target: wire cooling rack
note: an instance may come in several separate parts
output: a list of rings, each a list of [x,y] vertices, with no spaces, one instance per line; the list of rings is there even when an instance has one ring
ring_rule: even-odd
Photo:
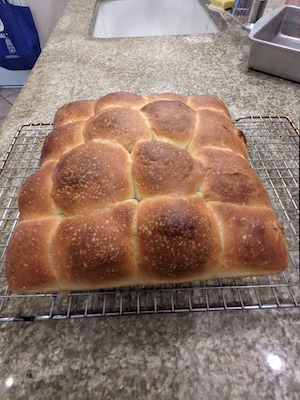
[[[269,193],[272,205],[285,229],[290,261],[288,269],[279,275],[238,279],[226,279],[184,284],[154,286],[145,288],[138,287],[71,293],[65,297],[59,294],[41,294],[17,295],[10,292],[7,286],[4,273],[5,254],[10,238],[18,220],[17,193],[22,181],[37,169],[41,148],[45,138],[52,128],[52,124],[31,124],[22,126],[17,132],[0,167],[0,321],[41,320],[141,314],[149,314],[194,311],[259,309],[300,307],[299,243],[299,131],[289,117],[253,116],[240,118],[235,122],[236,126],[244,132],[247,138],[251,164],[264,184]]]

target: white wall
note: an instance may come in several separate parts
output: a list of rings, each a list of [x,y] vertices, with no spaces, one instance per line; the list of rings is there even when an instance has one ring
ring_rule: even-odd
[[[30,7],[31,12],[38,32],[41,46],[43,48],[51,33],[53,29],[58,21],[66,6],[68,0],[22,0],[22,3],[26,6]]]
[[[29,6],[36,26],[38,31],[41,47],[43,48],[58,20],[64,10],[68,0],[9,0],[9,3],[16,5],[21,5]],[[26,81],[31,70],[25,71],[11,71],[0,67],[0,87],[22,86]]]

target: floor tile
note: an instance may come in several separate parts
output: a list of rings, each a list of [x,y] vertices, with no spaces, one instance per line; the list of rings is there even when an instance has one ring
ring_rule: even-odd
[[[20,89],[14,89],[6,88],[2,88],[4,89],[0,89],[0,96],[2,96],[4,98],[8,97],[17,93],[19,93]]]
[[[9,102],[4,99],[0,97],[0,119],[6,117],[10,110],[12,106]]]
[[[5,98],[7,102],[8,101],[10,104],[14,104],[14,103],[17,98],[19,94],[19,92],[12,94],[9,96],[8,96]]]

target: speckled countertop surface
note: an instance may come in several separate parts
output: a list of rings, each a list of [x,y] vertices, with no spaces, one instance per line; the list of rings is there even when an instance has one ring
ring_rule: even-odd
[[[120,317],[82,320],[6,323],[0,324],[0,399],[6,399],[156,399],[277,399],[299,399],[300,387],[300,309],[283,310],[215,312],[169,315]],[[288,115],[298,126],[299,116],[300,84],[246,69],[250,45],[246,32],[228,16],[225,30],[215,35],[117,39],[90,39],[89,28],[95,0],[70,0],[66,10],[12,109],[2,129],[0,140],[0,159],[5,152],[18,126],[31,122],[52,122],[55,110],[62,104],[77,99],[96,98],[113,91],[130,91],[142,94],[169,91],[190,95],[209,92],[218,95],[226,102],[234,118],[250,114],[275,114]],[[273,1],[272,6],[282,5],[282,1]]]

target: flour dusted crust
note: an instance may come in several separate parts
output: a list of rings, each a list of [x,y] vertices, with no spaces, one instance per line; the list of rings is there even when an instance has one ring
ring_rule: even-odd
[[[6,256],[6,275],[9,286],[15,292],[51,292],[71,290],[90,290],[122,286],[177,283],[207,279],[275,274],[285,269],[288,264],[288,255],[283,230],[272,210],[268,194],[249,163],[245,135],[232,124],[228,109],[218,97],[209,95],[189,96],[167,93],[144,96],[121,92],[109,94],[97,100],[76,101],[62,106],[55,115],[53,130],[45,140],[41,154],[39,170],[25,180],[19,192],[20,220],[10,241]]]

